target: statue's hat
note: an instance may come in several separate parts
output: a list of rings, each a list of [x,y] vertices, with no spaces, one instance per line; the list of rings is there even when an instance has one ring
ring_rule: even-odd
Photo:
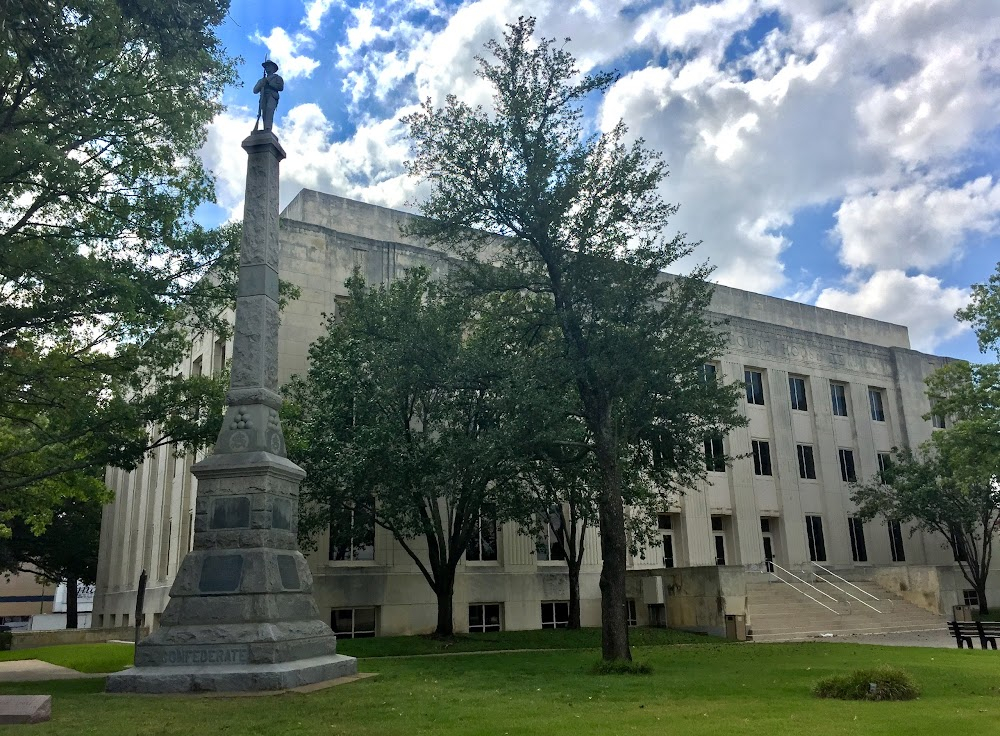
[[[278,71],[278,66],[273,60],[267,59],[262,63],[262,67],[267,71],[272,73]]]

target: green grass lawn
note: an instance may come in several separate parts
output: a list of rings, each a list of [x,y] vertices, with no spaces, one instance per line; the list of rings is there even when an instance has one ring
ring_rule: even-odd
[[[77,670],[86,673],[103,673],[119,671],[133,663],[134,647],[130,644],[108,644],[91,644],[63,645],[13,651],[0,651],[0,662],[16,660],[36,659]]]
[[[117,696],[101,694],[101,680],[0,685],[0,693],[53,693],[53,720],[47,724],[6,728],[10,734],[187,734],[192,733],[384,736],[420,734],[694,734],[710,736],[806,734],[815,735],[992,733],[1000,722],[1000,659],[993,651],[887,647],[847,644],[704,644],[636,647],[635,658],[651,664],[655,672],[648,676],[598,676],[587,673],[598,657],[596,649],[471,654],[467,656],[361,659],[360,670],[379,673],[379,677],[313,693],[263,697]],[[823,676],[886,663],[908,670],[923,692],[919,700],[902,703],[846,702],[814,699],[810,688]]]

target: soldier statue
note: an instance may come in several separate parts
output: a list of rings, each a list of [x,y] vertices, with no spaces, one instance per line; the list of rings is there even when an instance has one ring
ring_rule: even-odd
[[[284,84],[282,77],[277,74],[278,66],[274,61],[268,59],[261,64],[264,69],[264,75],[255,85],[253,90],[255,94],[259,94],[259,106],[257,119],[254,130],[258,130],[258,125],[263,119],[263,130],[268,131],[272,129],[274,113],[279,99],[279,92],[283,90]]]

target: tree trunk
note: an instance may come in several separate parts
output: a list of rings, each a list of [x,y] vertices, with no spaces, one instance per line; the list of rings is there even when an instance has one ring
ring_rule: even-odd
[[[580,579],[580,565],[570,558],[575,557],[575,553],[567,554],[569,593],[569,610],[568,629],[581,629]]]
[[[631,660],[627,621],[625,583],[627,559],[627,547],[620,477],[617,459],[606,437],[598,437],[596,450],[601,476],[602,491],[598,506],[603,562],[600,578],[602,621],[602,656],[605,661]]]
[[[78,629],[78,593],[77,580],[73,578],[66,581],[67,593],[67,599],[66,616],[67,618],[66,629]]]
[[[986,584],[984,580],[982,583],[976,586],[976,589],[979,602],[979,614],[982,616],[990,614],[986,592]]]
[[[440,576],[448,579],[439,579],[435,591],[437,599],[437,627],[435,631],[435,637],[452,637],[454,633],[453,606],[454,584],[454,569],[449,573]]]

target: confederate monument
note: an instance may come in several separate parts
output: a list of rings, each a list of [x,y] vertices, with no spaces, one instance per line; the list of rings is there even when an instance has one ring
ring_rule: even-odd
[[[273,61],[265,61],[266,76],[256,85],[265,126],[242,141],[248,161],[231,379],[224,422],[213,453],[191,468],[198,481],[193,550],[183,559],[170,592],[171,599],[162,615],[159,628],[136,646],[136,667],[108,677],[108,692],[260,691],[285,689],[356,673],[356,659],[336,654],[336,637],[320,615],[311,593],[312,577],[296,541],[298,488],[306,473],[288,459],[278,413],[282,400],[278,392],[278,202],[279,162],[287,156],[270,128],[282,83]]]

